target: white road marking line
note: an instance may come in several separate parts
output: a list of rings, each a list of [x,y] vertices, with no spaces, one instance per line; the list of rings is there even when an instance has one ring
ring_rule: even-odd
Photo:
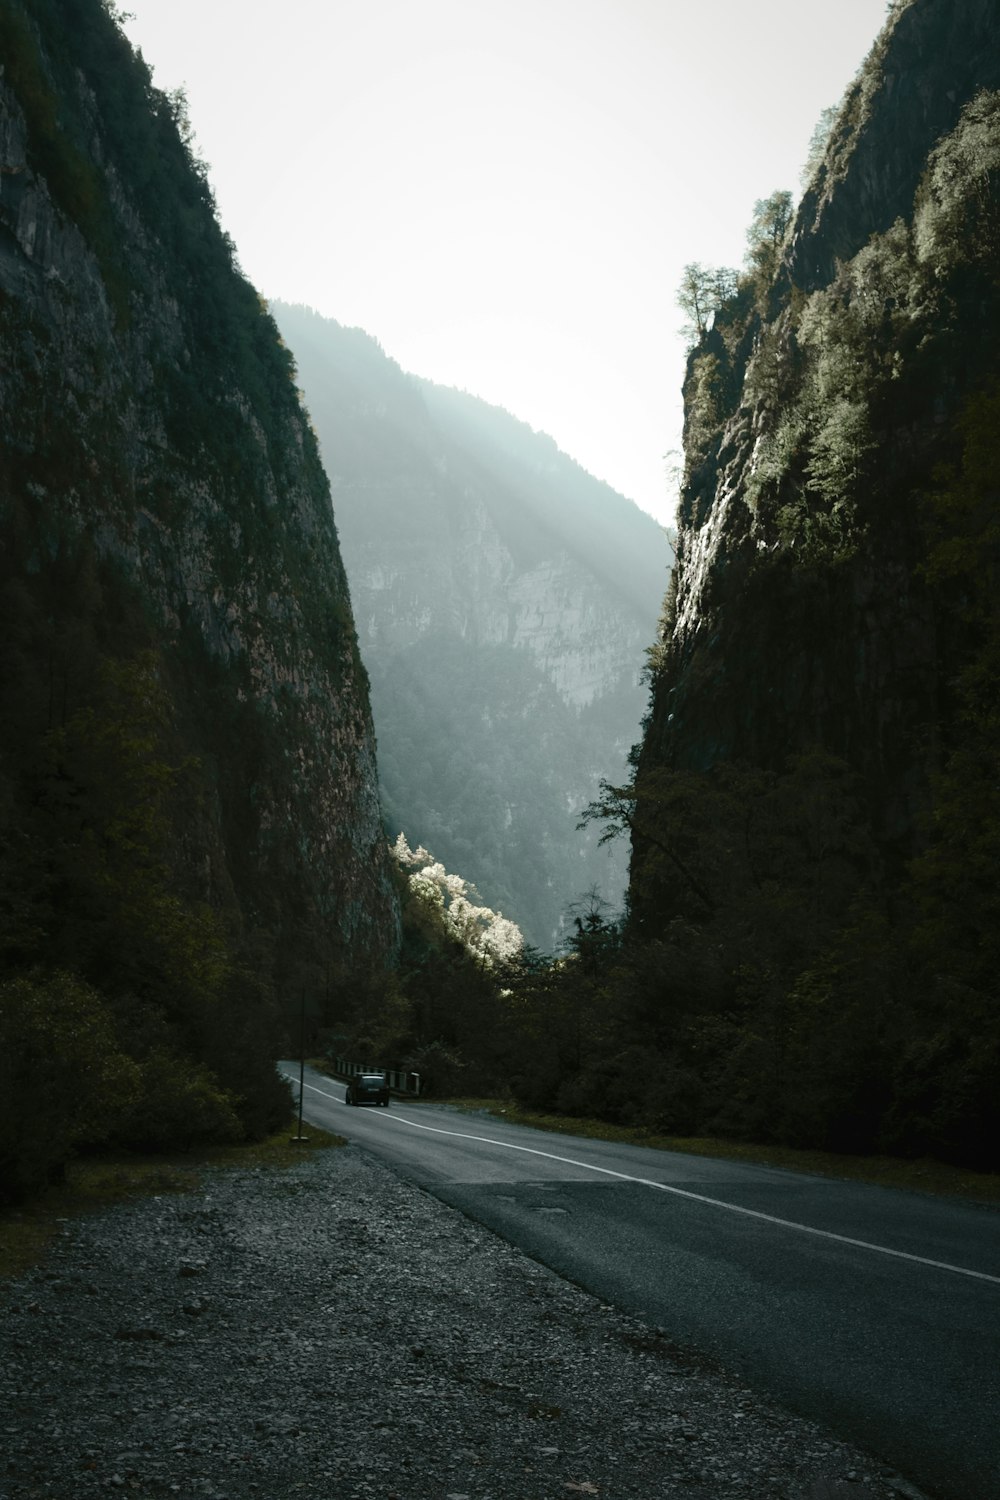
[[[652,1180],[632,1175],[525,1146],[427,1125],[390,1111],[386,1118],[414,1129],[520,1152],[647,1187],[784,1228],[928,1267],[999,1285],[1000,1277],[944,1262],[939,1261],[788,1220]],[[335,1102],[342,1102],[334,1095],[307,1083],[308,1088]]]

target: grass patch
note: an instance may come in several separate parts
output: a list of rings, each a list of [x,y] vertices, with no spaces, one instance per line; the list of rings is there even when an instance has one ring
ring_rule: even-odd
[[[17,1276],[39,1262],[51,1242],[69,1219],[134,1198],[196,1190],[201,1184],[204,1168],[215,1167],[286,1169],[316,1151],[346,1144],[342,1138],[310,1125],[305,1140],[292,1142],[297,1129],[297,1115],[281,1130],[259,1142],[202,1148],[180,1155],[150,1156],[121,1153],[80,1157],[67,1164],[65,1178],[37,1198],[0,1213],[0,1280]]]
[[[464,1111],[484,1113],[514,1123],[546,1131],[708,1157],[776,1167],[805,1173],[966,1199],[1000,1206],[1000,1174],[979,1172],[928,1159],[910,1160],[878,1156],[868,1157],[739,1142],[715,1138],[662,1135],[645,1128],[622,1126],[590,1118],[579,1118],[527,1110],[505,1099],[457,1099],[439,1101]]]

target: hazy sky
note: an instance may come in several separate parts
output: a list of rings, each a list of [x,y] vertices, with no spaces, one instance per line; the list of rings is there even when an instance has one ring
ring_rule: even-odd
[[[881,27],[887,0],[281,0],[124,0],[128,30],[165,90],[185,85],[197,143],[244,270],[265,296],[307,304],[342,323],[363,327],[408,371],[473,392],[548,433],[580,463],[665,521],[674,511],[665,455],[679,448],[683,348],[674,296],[685,262],[739,265],[754,201],[782,187],[794,190],[813,128],[823,108],[838,101]]]

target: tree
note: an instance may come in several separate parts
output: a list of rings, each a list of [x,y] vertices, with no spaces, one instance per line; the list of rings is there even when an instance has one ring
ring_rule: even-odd
[[[696,343],[705,335],[713,317],[725,301],[735,293],[737,280],[736,271],[725,267],[711,267],[695,262],[684,267],[676,298],[677,304],[688,320],[681,330],[689,342]]]
[[[628,831],[633,839],[633,852],[640,843],[650,846],[704,911],[713,912],[717,903],[680,851],[670,831],[673,826],[664,814],[666,808],[676,804],[699,779],[689,774],[672,772],[658,768],[644,777],[641,793],[636,781],[617,787],[602,778],[599,784],[601,796],[584,809],[578,828],[583,829],[589,822],[602,821],[605,825],[598,843],[604,844]],[[639,811],[640,794],[643,800],[643,808]]]
[[[752,220],[746,232],[747,246],[746,260],[750,271],[765,282],[769,282],[777,268],[780,251],[794,216],[792,193],[786,190],[774,191],[769,197],[755,201]]]
[[[450,874],[423,847],[411,851],[404,834],[400,833],[390,851],[401,867],[408,872],[409,892],[429,909],[437,912],[446,931],[485,967],[514,960],[523,946],[523,936],[515,923],[484,906],[478,906],[470,899],[478,896],[476,888],[462,877]]]
[[[824,155],[839,109],[839,105],[830,105],[822,111],[810,137],[806,158],[800,173],[800,180],[803,188],[807,187]]]

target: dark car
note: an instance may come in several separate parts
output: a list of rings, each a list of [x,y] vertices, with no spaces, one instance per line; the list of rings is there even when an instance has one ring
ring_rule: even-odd
[[[363,1073],[353,1076],[349,1081],[345,1097],[347,1105],[360,1105],[368,1103],[386,1106],[389,1104],[389,1089],[384,1074],[374,1073]]]

